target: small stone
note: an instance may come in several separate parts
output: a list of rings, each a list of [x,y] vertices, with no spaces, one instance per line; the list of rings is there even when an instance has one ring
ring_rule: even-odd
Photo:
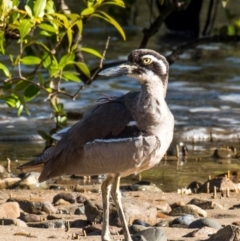
[[[132,191],[144,191],[155,192],[162,193],[162,190],[156,186],[152,185],[145,185],[133,184],[135,185],[131,185],[130,188]]]
[[[6,218],[1,218],[0,221],[0,225],[12,225],[20,227],[27,227],[27,224],[23,221],[19,219],[13,218],[12,219]]]
[[[76,215],[84,215],[85,213],[85,207],[83,206],[81,206],[77,208],[74,213]]]
[[[220,223],[212,219],[208,218],[203,218],[196,220],[192,222],[189,226],[189,228],[201,228],[205,226],[213,228],[217,230],[221,229],[222,227]]]
[[[189,214],[185,215],[184,215],[177,218],[172,221],[171,226],[175,225],[173,224],[178,224],[187,226],[188,227],[195,219],[195,217],[193,215]]]
[[[157,209],[159,211],[167,213],[171,212],[172,209],[167,201],[159,199],[160,200],[155,200],[155,206]]]
[[[27,223],[30,222],[40,222],[45,220],[47,218],[41,215],[31,214],[25,213],[21,213],[20,218],[21,220]]]
[[[40,173],[36,172],[28,172],[27,174],[26,172],[22,179],[18,184],[19,189],[20,188],[27,189],[39,188],[40,187],[42,188],[47,187],[46,182],[40,183],[39,183],[38,179],[40,175]]]
[[[169,214],[171,216],[181,216],[187,214],[191,214],[195,217],[207,217],[207,212],[204,210],[192,204],[188,204],[188,205],[178,207],[173,209]]]
[[[4,203],[0,205],[0,217],[3,218],[16,218],[20,217],[20,208],[18,203],[16,202],[6,202],[8,203]]]
[[[133,225],[137,224],[135,225],[140,225],[146,227],[151,227],[151,225],[141,220],[137,219],[135,219],[132,223]]]
[[[32,223],[28,223],[29,228],[30,227],[39,228],[65,228],[66,226],[66,221],[62,220],[50,220],[52,221],[38,222]]]
[[[77,194],[78,193],[61,192],[63,193],[60,193],[54,196],[53,199],[53,203],[55,206],[57,202],[61,199],[67,202],[72,204],[76,202]]]
[[[148,228],[139,232],[135,235],[133,236],[142,236],[148,241],[167,241],[167,239],[166,234],[159,228],[155,227],[153,228]]]
[[[146,238],[141,235],[134,235],[130,238],[132,238],[132,241],[148,241],[145,239]]]
[[[188,204],[193,204],[205,210],[208,209],[224,209],[221,205],[216,203],[212,201],[204,200],[195,198],[191,200]]]
[[[146,227],[142,225],[134,224],[130,226],[129,227],[129,231],[131,234],[135,234],[141,231],[146,229]]]
[[[163,220],[159,222],[154,226],[159,227],[169,227],[169,221],[167,220]]]
[[[222,229],[221,229],[216,233],[211,236],[207,241],[218,241],[222,240],[227,241],[236,241],[240,240],[240,228],[236,226],[231,225],[227,225],[227,226]]]
[[[70,205],[70,203],[69,202],[64,200],[65,199],[59,199],[58,201],[54,203],[55,206],[64,205]]]
[[[21,179],[20,178],[8,177],[10,178],[6,178],[2,180],[0,180],[0,189],[9,189],[13,188],[18,185],[19,181],[21,181]]]

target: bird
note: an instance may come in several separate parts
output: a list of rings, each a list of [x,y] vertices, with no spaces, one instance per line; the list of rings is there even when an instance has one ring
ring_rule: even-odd
[[[101,186],[103,209],[102,232],[101,241],[111,241],[109,229],[109,216],[110,194],[116,206],[121,223],[125,241],[131,241],[132,239],[128,229],[128,224],[125,218],[121,200],[121,193],[119,189],[121,177],[125,177],[131,174],[136,174],[157,165],[165,154],[173,138],[174,126],[174,118],[165,100],[167,89],[169,73],[169,66],[167,61],[164,56],[153,50],[149,49],[135,49],[128,55],[128,61],[116,66],[101,70],[98,75],[107,77],[128,76],[134,78],[140,83],[141,87],[139,91],[131,91],[121,96],[112,98],[107,98],[86,111],[81,120],[72,126],[55,134],[54,138],[58,140],[55,146],[49,148],[40,156],[29,162],[18,167],[24,171],[40,171],[39,181],[41,182],[57,176],[74,174],[86,176],[92,175],[107,174],[106,178],[103,182]]]

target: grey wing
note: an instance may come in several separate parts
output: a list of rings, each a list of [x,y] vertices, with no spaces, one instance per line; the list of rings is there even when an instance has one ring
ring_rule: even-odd
[[[65,173],[72,174],[67,171],[70,167],[71,171],[83,156],[84,145],[89,142],[93,141],[96,139],[101,139],[114,137],[118,138],[118,135],[126,135],[126,130],[136,132],[139,130],[131,130],[131,128],[125,128],[133,119],[131,114],[126,107],[124,103],[124,97],[119,97],[121,98],[98,105],[86,112],[82,120],[77,123],[66,132],[61,134],[61,140],[56,145],[49,155],[30,162],[21,166],[23,170],[32,165],[38,165],[43,166],[43,170],[39,179],[42,181],[52,177],[61,175]]]

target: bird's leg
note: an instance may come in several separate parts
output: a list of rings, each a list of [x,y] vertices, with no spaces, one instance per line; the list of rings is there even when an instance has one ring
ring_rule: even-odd
[[[125,240],[126,241],[132,241],[129,231],[128,227],[123,210],[121,199],[121,193],[119,189],[120,183],[120,174],[117,174],[114,178],[112,186],[111,193],[112,197],[117,209],[120,220],[122,224],[123,232]]]
[[[110,176],[110,174],[102,184],[101,188],[102,192],[103,213],[103,218],[102,235],[102,241],[110,241],[109,223],[109,200],[111,187],[113,180],[113,176]]]

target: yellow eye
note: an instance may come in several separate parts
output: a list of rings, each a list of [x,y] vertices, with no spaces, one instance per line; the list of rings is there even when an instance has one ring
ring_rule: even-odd
[[[151,64],[152,60],[151,58],[144,58],[143,57],[142,62],[144,65],[148,65]]]

